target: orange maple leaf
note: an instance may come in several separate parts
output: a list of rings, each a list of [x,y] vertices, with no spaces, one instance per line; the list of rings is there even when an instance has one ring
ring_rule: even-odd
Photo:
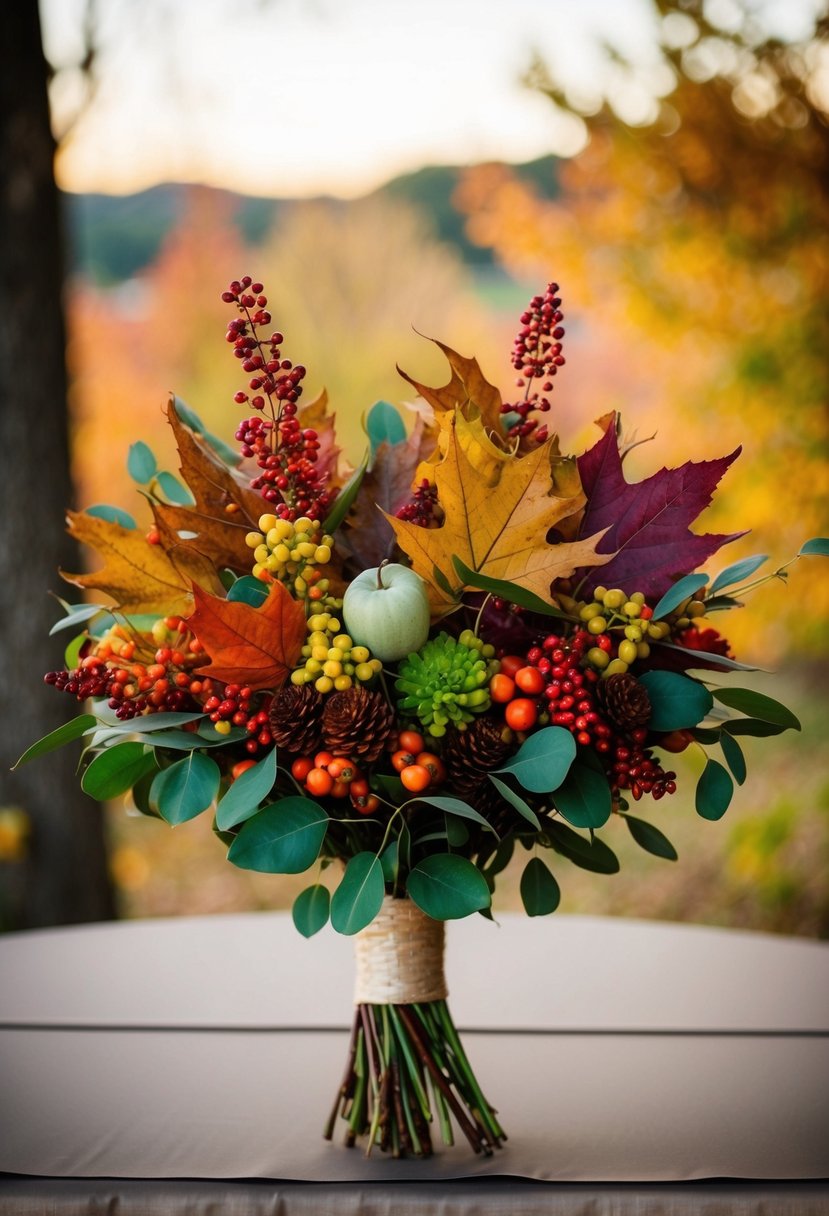
[[[249,686],[255,690],[279,688],[298,660],[306,635],[304,605],[293,599],[282,584],[274,583],[264,604],[255,608],[241,601],[231,601],[209,594],[194,585],[195,611],[188,617],[188,624],[204,648],[211,661],[210,665],[198,669],[197,674],[209,676],[223,682]]]

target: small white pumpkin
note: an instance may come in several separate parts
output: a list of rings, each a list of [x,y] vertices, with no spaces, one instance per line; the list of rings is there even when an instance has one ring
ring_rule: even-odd
[[[384,562],[380,567],[365,570],[350,583],[344,595],[342,611],[347,632],[355,644],[367,646],[373,655],[384,662],[396,661],[419,649],[427,641],[430,624],[430,612],[426,582],[411,569],[402,565]]]

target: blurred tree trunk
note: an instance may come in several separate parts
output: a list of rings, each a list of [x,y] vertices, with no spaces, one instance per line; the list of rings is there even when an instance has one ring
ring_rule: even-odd
[[[29,832],[22,860],[0,862],[0,928],[19,928],[102,919],[113,916],[113,900],[108,878],[100,807],[81,793],[75,773],[77,744],[10,773],[10,766],[32,741],[59,726],[80,708],[70,698],[42,684],[43,671],[61,666],[65,634],[48,639],[48,627],[58,614],[46,590],[59,588],[58,568],[79,569],[79,560],[63,530],[64,512],[72,497],[69,463],[63,300],[64,276],[59,197],[53,171],[54,150],[47,95],[48,68],[42,49],[38,4],[32,0],[7,9],[0,55],[0,366],[0,476],[3,526],[0,532],[0,665],[3,703],[2,758],[0,765],[0,808],[19,808],[29,819]]]

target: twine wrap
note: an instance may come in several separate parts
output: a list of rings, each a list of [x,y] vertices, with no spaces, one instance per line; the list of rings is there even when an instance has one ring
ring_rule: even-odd
[[[407,1004],[440,1000],[448,995],[443,969],[445,923],[430,919],[409,898],[397,899],[385,895],[381,910],[376,919],[355,936],[356,978],[354,1004]]]

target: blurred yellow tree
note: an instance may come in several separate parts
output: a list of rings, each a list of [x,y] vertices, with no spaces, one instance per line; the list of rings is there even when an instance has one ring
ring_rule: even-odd
[[[707,522],[715,530],[751,526],[754,534],[722,554],[723,562],[760,549],[781,562],[796,551],[803,538],[826,532],[829,471],[827,462],[829,207],[829,130],[827,118],[825,15],[796,43],[773,38],[760,26],[757,7],[743,0],[714,4],[700,0],[652,0],[663,60],[659,78],[669,79],[646,124],[634,129],[620,118],[612,102],[624,107],[626,88],[643,85],[643,70],[607,48],[615,94],[585,120],[589,138],[584,151],[560,167],[561,196],[544,202],[502,166],[470,170],[458,194],[475,241],[492,246],[509,269],[523,277],[555,277],[561,284],[568,315],[585,319],[596,364],[611,364],[603,379],[588,380],[610,394],[579,404],[596,416],[613,407],[641,432],[658,431],[656,443],[634,453],[630,462],[639,477],[659,460],[710,457],[743,443],[744,453],[723,484]],[[788,646],[826,652],[828,638],[820,620],[829,608],[829,572],[819,562],[798,572],[800,588],[808,586],[808,613],[801,595],[769,590],[753,604],[750,622],[729,615],[728,631],[747,653],[756,653],[759,621],[764,649],[780,652]],[[539,61],[529,80],[572,114],[580,108]]]

